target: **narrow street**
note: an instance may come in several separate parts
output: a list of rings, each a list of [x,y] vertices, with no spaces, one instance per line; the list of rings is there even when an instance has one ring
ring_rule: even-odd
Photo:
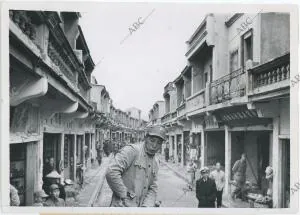
[[[165,165],[161,162],[158,177],[158,193],[157,200],[162,201],[161,207],[197,207],[197,200],[195,196],[195,192],[185,189],[187,188],[187,184],[184,180],[180,178]],[[111,200],[112,192],[107,183],[105,178],[102,188],[99,193],[99,195],[97,199],[93,205],[95,207],[109,207]]]
[[[159,178],[158,183],[159,188],[158,191],[158,200],[162,201],[161,207],[197,207],[197,200],[195,195],[195,191],[193,191],[187,190],[187,184],[184,180],[180,178],[165,165],[161,162],[158,177]]]

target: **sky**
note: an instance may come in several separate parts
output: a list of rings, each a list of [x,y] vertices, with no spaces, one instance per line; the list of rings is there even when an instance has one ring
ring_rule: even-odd
[[[187,48],[186,42],[200,24],[206,13],[200,5],[194,4],[172,3],[99,3],[98,6],[86,12],[81,12],[80,23],[92,57],[96,65],[92,75],[96,77],[98,84],[104,85],[108,91],[115,107],[124,110],[130,107],[136,107],[142,110],[142,118],[148,121],[148,113],[156,101],[163,100],[163,96],[164,86],[169,82],[176,79],[185,66],[187,61],[185,55]],[[143,24],[133,24],[139,22]]]

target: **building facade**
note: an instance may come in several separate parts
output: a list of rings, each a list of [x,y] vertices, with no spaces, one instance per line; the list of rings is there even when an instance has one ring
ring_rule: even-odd
[[[260,193],[265,194],[268,188],[272,188],[273,207],[289,207],[290,175],[290,55],[289,14],[281,13],[260,13],[258,14],[208,14],[187,42],[187,51],[185,55],[187,59],[187,65],[176,79],[165,87],[163,95],[166,103],[166,112],[162,119],[162,123],[169,131],[170,156],[178,157],[174,160],[184,166],[188,160],[196,159],[200,167],[214,165],[219,161],[224,168],[226,176],[225,193],[230,195],[233,176],[231,170],[235,161],[239,159],[242,153],[247,153],[247,165],[246,178]],[[265,177],[265,170],[268,165],[274,169],[273,183],[267,183]],[[177,97],[176,111],[171,102],[172,97]]]
[[[143,121],[131,117],[125,112],[115,109],[112,105],[112,101],[106,88],[98,83],[91,75],[95,66],[81,28],[78,22],[81,17],[80,13],[70,12],[35,11],[10,10],[9,30],[10,96],[10,183],[17,188],[22,206],[31,206],[34,202],[34,192],[41,190],[44,182],[45,172],[44,166],[53,157],[55,168],[63,178],[69,178],[76,181],[76,164],[83,164],[87,171],[91,166],[91,159],[96,157],[96,144],[106,139],[110,139],[115,128],[119,131],[123,131],[122,138],[128,138],[128,133],[136,133],[138,138],[143,136]],[[127,135],[123,136],[126,130]]]

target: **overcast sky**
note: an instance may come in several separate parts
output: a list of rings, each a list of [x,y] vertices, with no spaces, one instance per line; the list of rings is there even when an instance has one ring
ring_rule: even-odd
[[[174,80],[180,73],[186,64],[185,54],[186,52],[186,45],[185,43],[197,28],[203,19],[206,13],[201,6],[196,4],[168,3],[99,3],[97,8],[88,12],[82,12],[82,17],[80,22],[93,59],[96,65],[102,58],[102,60],[96,67],[93,73],[99,84],[105,85],[113,101],[114,106],[123,110],[130,107],[136,107],[142,109],[142,117],[147,120],[149,111],[157,100],[163,100],[163,95],[164,86],[169,82]],[[146,18],[149,14],[149,17],[134,31],[133,24]],[[124,43],[120,44],[125,39]]]

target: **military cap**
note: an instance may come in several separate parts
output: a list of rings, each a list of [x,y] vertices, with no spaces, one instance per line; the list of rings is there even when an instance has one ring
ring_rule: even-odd
[[[161,126],[152,126],[147,129],[147,134],[151,136],[154,136],[159,137],[164,140],[168,139],[166,137],[166,130]]]

